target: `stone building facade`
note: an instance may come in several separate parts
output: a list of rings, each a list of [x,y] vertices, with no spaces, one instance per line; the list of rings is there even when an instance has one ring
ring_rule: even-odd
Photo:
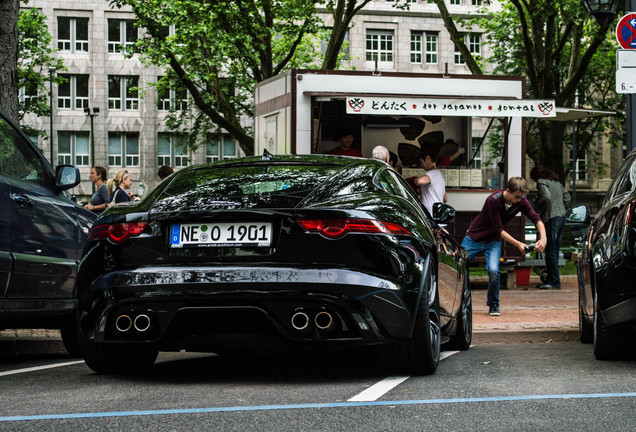
[[[84,181],[73,192],[82,200],[87,200],[92,190],[88,177],[92,165],[103,165],[111,178],[118,170],[127,169],[133,176],[133,193],[143,193],[158,184],[157,170],[160,165],[169,165],[177,169],[189,164],[241,156],[240,148],[228,134],[219,131],[213,141],[188,154],[181,150],[179,136],[167,130],[164,120],[169,94],[161,101],[151,85],[164,72],[159,68],[143,64],[137,56],[126,59],[120,48],[134,40],[137,30],[133,28],[134,14],[128,9],[113,9],[107,1],[30,0],[25,8],[38,8],[46,17],[56,55],[64,59],[67,71],[54,71],[68,78],[68,84],[53,87],[52,131],[53,164],[72,163],[79,167]],[[385,71],[466,74],[470,73],[457,52],[444,26],[436,5],[425,0],[410,0],[410,10],[398,10],[392,0],[372,0],[354,19],[348,33],[347,58],[341,68],[372,71],[376,68]],[[481,5],[481,0],[446,0],[450,14],[460,15],[475,14]],[[465,35],[472,52],[487,57],[482,35],[475,29]],[[23,122],[38,129],[50,131],[50,118],[27,116]],[[606,186],[603,180],[592,177],[581,182],[581,187],[593,191]],[[472,125],[473,137],[480,137],[487,128],[487,119],[475,118]],[[38,144],[47,157],[52,149],[50,140],[40,138]],[[330,27],[332,18],[324,9],[321,15],[326,25]],[[611,152],[603,150],[603,160],[612,165]],[[132,91],[137,86],[144,92]]]

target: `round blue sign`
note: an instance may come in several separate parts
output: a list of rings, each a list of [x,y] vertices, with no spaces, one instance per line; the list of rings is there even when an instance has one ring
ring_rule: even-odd
[[[624,49],[636,49],[636,13],[631,13],[622,17],[618,23],[616,31],[616,34],[619,45]]]

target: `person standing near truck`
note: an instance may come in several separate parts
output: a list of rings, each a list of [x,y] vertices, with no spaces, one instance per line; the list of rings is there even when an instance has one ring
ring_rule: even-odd
[[[546,241],[546,232],[545,227],[539,216],[532,208],[526,197],[528,190],[525,179],[518,177],[511,177],[508,181],[505,190],[493,193],[487,197],[482,209],[471,223],[462,242],[462,246],[468,254],[468,261],[472,260],[478,253],[483,252],[486,259],[486,268],[489,278],[487,298],[487,304],[489,308],[489,315],[494,316],[502,315],[499,308],[499,300],[500,278],[499,269],[502,239],[515,246],[525,255],[526,244],[513,238],[504,228],[520,211],[536,225],[540,238],[535,245],[535,250],[541,252],[545,249]]]
[[[536,210],[539,212],[541,219],[545,222],[547,234],[547,242],[545,252],[545,257],[547,276],[544,283],[537,286],[537,288],[544,289],[560,289],[559,260],[559,256],[562,238],[565,222],[566,207],[570,202],[571,198],[569,193],[560,182],[557,173],[550,169],[541,167],[534,167],[531,171],[530,176],[537,184],[537,196],[534,202]]]
[[[383,146],[379,145],[375,147],[374,147],[372,151],[372,158],[380,160],[389,164],[390,160],[390,157],[388,149]]]
[[[333,155],[350,156],[359,157],[363,157],[363,156],[360,150],[354,147],[352,147],[354,140],[353,134],[347,130],[341,130],[338,134],[337,139],[339,143],[339,146],[329,151],[328,153]]]
[[[438,159],[438,152],[433,148],[426,148],[421,150],[420,157],[420,167],[427,171],[425,175],[415,178],[413,182],[420,190],[420,198],[423,205],[431,216],[433,213],[433,204],[437,202],[445,203],[448,201],[445,189],[445,181],[441,172],[436,168]]]

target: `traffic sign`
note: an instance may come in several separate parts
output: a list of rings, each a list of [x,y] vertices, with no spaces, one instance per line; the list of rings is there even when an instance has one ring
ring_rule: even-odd
[[[636,13],[629,13],[621,18],[618,23],[616,31],[616,34],[619,45],[624,49],[636,49]]]
[[[617,50],[616,55],[616,92],[620,94],[636,94],[636,50]]]

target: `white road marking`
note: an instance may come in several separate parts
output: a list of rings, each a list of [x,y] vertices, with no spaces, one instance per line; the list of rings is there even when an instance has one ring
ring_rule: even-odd
[[[348,399],[348,402],[362,402],[375,401],[389,391],[409,378],[409,376],[390,376],[368,388],[352,398]]]
[[[394,388],[411,377],[409,376],[390,376],[368,388],[352,398],[348,399],[348,402],[366,402],[375,401]],[[445,351],[440,354],[440,361],[450,356],[459,352],[460,351]]]
[[[54,368],[67,366],[80,364],[84,363],[84,360],[77,360],[79,361],[74,361],[41,366],[14,370],[10,371],[0,372],[0,377],[5,376],[17,374],[37,371]]]
[[[459,351],[445,351],[440,354],[440,360],[444,360],[444,359],[449,357],[452,355],[459,353]]]

